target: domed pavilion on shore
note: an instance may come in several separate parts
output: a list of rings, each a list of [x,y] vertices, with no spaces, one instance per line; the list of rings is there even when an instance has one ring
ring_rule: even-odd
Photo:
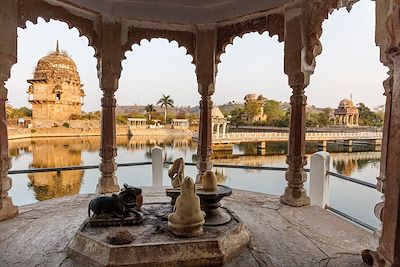
[[[58,42],[55,50],[39,60],[35,69],[33,79],[27,80],[30,85],[28,91],[29,97],[29,101],[32,105],[32,119],[68,120],[73,115],[80,116],[83,103],[84,92],[77,69],[76,64],[66,52],[60,52]]]
[[[334,121],[336,125],[353,126],[358,126],[359,124],[359,113],[358,109],[354,104],[352,100],[348,99],[343,99],[339,104],[338,108],[337,109],[336,108],[334,113],[335,117],[335,121]]]

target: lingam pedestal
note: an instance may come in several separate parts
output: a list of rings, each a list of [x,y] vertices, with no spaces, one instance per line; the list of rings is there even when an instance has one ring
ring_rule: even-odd
[[[205,222],[205,226],[215,226],[222,225],[227,223],[231,220],[231,216],[225,209],[221,208],[220,200],[227,196],[232,195],[232,190],[230,187],[222,185],[218,185],[217,190],[213,191],[209,191],[203,190],[201,186],[196,187],[196,192],[200,199],[201,205],[201,209],[206,213]],[[172,188],[170,189],[166,189],[166,195],[171,197],[171,205],[174,205],[177,197],[180,195],[180,188]]]
[[[168,229],[168,222],[166,218],[171,211],[170,203],[162,203],[153,204],[149,203],[142,206],[143,218],[142,224],[133,226],[122,227],[123,231],[129,231],[133,240],[130,244],[118,245],[113,245],[107,242],[107,236],[121,228],[117,226],[107,227],[89,227],[87,220],[80,227],[68,247],[68,256],[74,259],[95,266],[141,266],[145,267],[166,266],[222,266],[241,253],[249,242],[250,236],[243,224],[235,214],[229,210],[221,208],[233,218],[226,224],[219,226],[203,226],[204,232],[201,236],[188,238],[175,236]]]

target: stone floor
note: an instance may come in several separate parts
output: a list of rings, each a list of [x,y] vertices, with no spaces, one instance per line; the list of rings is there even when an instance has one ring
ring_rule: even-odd
[[[372,237],[371,233],[329,212],[313,206],[294,208],[281,204],[276,196],[244,191],[234,190],[233,195],[224,200],[223,204],[233,210],[244,222],[251,234],[251,242],[244,252],[226,266],[241,266],[245,267],[256,266],[367,266],[362,263],[360,253],[364,249],[370,247]],[[67,245],[72,239],[75,232],[87,216],[87,203],[95,195],[76,195],[42,202],[20,207],[20,215],[16,218],[0,222],[0,267],[43,266],[81,267],[82,265],[67,257]],[[161,193],[145,189],[145,202],[150,203],[170,200]]]

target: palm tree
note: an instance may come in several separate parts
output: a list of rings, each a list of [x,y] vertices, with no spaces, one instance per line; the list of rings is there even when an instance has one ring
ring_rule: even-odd
[[[145,110],[148,114],[148,120],[151,121],[152,117],[152,112],[156,111],[155,110],[155,108],[153,104],[148,104],[145,108]]]
[[[6,104],[6,117],[11,118],[14,112],[14,111],[11,105]]]
[[[163,94],[162,95],[162,96],[157,103],[162,105],[160,106],[164,108],[164,123],[166,123],[167,111],[168,107],[174,107],[174,102],[172,98],[168,95],[167,96]]]

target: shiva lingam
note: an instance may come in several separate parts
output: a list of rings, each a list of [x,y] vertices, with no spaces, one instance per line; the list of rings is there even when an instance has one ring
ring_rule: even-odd
[[[201,177],[199,184],[196,184],[196,193],[200,199],[201,209],[206,212],[205,223],[206,226],[214,226],[226,224],[231,220],[231,215],[219,206],[221,206],[220,201],[223,198],[232,194],[232,190],[230,187],[222,185],[217,185],[217,179],[214,172],[210,171],[206,171]],[[177,197],[181,194],[181,185],[184,178],[184,162],[182,158],[174,160],[173,164],[169,170],[168,174],[171,179],[172,189],[166,189],[166,195],[171,197],[171,205],[175,205]]]
[[[88,208],[88,224],[91,226],[110,226],[131,225],[138,224],[142,221],[143,215],[141,208],[143,202],[142,189],[124,184],[119,194],[113,194],[110,196],[100,196],[90,201]]]
[[[181,191],[179,196],[177,197],[175,206],[174,207],[174,212],[169,214],[168,219],[168,227],[175,235],[187,237],[198,236],[203,233],[203,226],[205,222],[204,218],[206,214],[201,209],[199,197],[196,194],[196,190],[195,185],[191,177],[186,177],[181,183]]]

